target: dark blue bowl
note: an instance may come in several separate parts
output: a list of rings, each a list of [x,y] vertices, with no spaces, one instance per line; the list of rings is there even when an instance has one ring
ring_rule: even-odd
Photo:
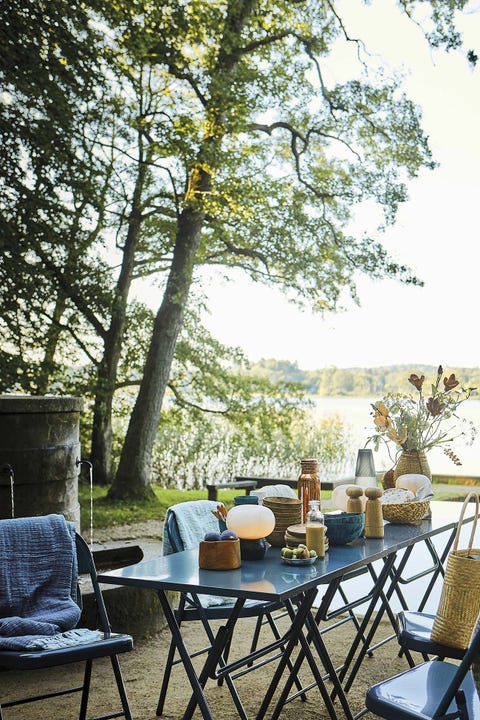
[[[324,520],[327,530],[327,536],[330,545],[344,545],[356,539],[361,536],[364,528],[365,516],[364,512],[358,513],[351,513],[342,512],[338,513],[325,513]]]

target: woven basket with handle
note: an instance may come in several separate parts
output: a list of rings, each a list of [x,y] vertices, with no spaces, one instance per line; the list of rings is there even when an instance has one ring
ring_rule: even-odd
[[[479,508],[479,499],[476,493],[472,492],[465,498],[458,524],[453,548],[449,555],[446,568],[441,596],[431,635],[432,640],[448,646],[464,649],[468,646],[474,625],[480,610],[480,550],[472,547],[477,523]],[[475,500],[475,514],[468,547],[463,550],[457,549],[465,510],[471,498]]]

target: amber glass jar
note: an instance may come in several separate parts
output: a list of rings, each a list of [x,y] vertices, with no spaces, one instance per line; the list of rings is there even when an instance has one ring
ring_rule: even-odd
[[[309,502],[312,500],[321,500],[321,486],[318,474],[318,461],[315,459],[305,459],[301,461],[301,471],[297,485],[299,498],[302,502],[302,522],[305,523],[307,514],[309,509]]]

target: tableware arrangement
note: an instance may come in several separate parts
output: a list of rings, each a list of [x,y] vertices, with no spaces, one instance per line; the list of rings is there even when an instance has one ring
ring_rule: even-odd
[[[289,526],[285,532],[284,539],[284,543],[287,547],[291,548],[295,548],[300,544],[306,544],[306,525],[302,523],[303,524],[298,524]],[[326,531],[325,538],[325,551],[327,551],[329,546],[328,534]]]

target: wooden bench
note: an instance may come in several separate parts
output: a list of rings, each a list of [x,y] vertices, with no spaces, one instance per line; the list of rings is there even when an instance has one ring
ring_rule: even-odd
[[[238,476],[232,481],[223,483],[207,484],[206,486],[208,493],[208,499],[214,501],[218,501],[218,490],[223,489],[244,489],[248,496],[252,490],[270,485],[283,484],[297,490],[297,480],[293,479],[262,477],[250,477]],[[347,482],[354,482],[354,478],[349,480],[345,478],[332,482],[321,481],[321,488],[324,490],[333,490],[339,484]]]
[[[218,489],[244,489],[246,494],[249,495],[251,491],[255,489],[257,486],[256,480],[252,479],[236,479],[233,481],[223,483],[207,484],[206,486],[208,493],[208,500],[217,501],[218,499]]]
[[[247,477],[239,476],[234,479],[237,481],[255,481],[258,489],[270,485],[275,485],[280,484],[287,485],[293,489],[297,489],[297,479],[274,478],[260,477]],[[354,478],[345,478],[332,481],[321,481],[321,490],[333,490],[337,485],[345,483],[354,483]]]

